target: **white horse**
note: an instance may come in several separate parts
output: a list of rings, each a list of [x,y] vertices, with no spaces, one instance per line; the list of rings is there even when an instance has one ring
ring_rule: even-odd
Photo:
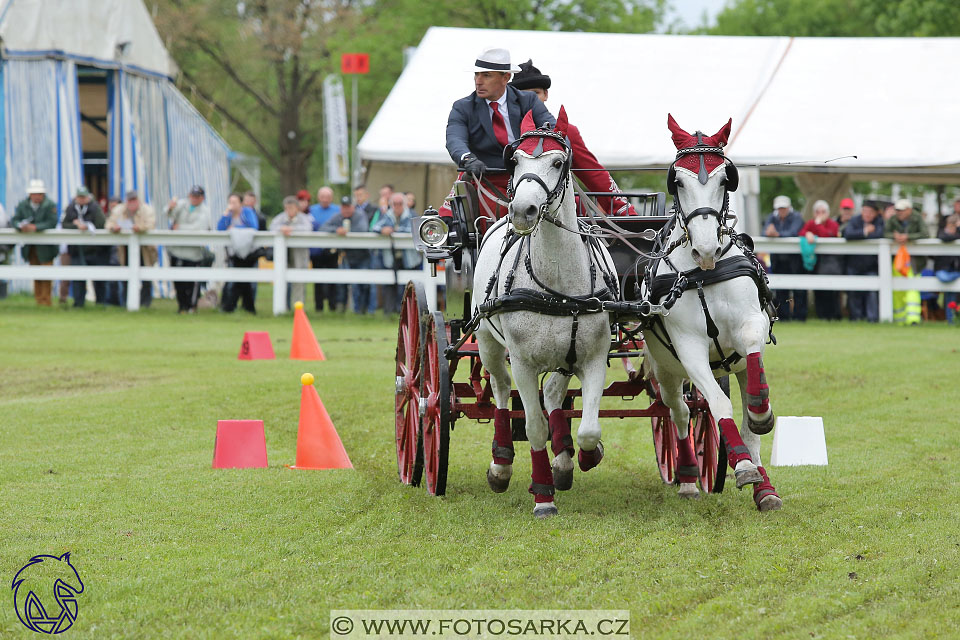
[[[681,390],[684,379],[689,379],[703,393],[726,441],[728,461],[735,472],[737,489],[754,483],[754,501],[761,511],[780,509],[782,504],[761,463],[759,434],[770,432],[774,419],[769,400],[762,360],[772,321],[760,304],[758,282],[745,273],[750,270],[739,242],[733,242],[728,222],[728,192],[735,190],[739,179],[736,167],[722,155],[730,132],[730,120],[715,136],[706,137],[699,131],[692,135],[682,130],[670,115],[667,123],[679,152],[668,174],[668,190],[674,194],[677,205],[676,221],[663,246],[674,249],[663,259],[652,263],[641,293],[648,295],[656,276],[673,276],[682,271],[692,284],[706,276],[708,282],[684,290],[674,287],[673,293],[680,296],[668,315],[664,316],[649,330],[645,330],[645,363],[649,363],[678,431],[680,496],[699,497],[696,481],[696,461],[691,443],[687,438],[690,415]],[[714,378],[727,374],[724,364],[737,376],[740,385],[744,424],[750,428],[738,430],[732,415],[732,404]],[[735,263],[740,270],[727,274],[735,277],[710,284],[710,278]]]
[[[573,473],[573,445],[568,424],[560,411],[571,373],[580,378],[582,393],[582,417],[577,436],[579,466],[584,472],[597,465],[604,454],[600,443],[599,406],[605,383],[607,356],[610,345],[610,319],[600,308],[599,298],[605,289],[613,299],[618,297],[614,263],[605,248],[570,231],[578,228],[570,170],[570,148],[564,140],[567,123],[565,110],[561,108],[554,131],[536,129],[529,113],[522,123],[522,137],[512,150],[513,194],[508,215],[487,232],[477,259],[474,280],[474,314],[486,315],[475,332],[481,361],[490,374],[492,391],[496,404],[493,458],[486,476],[494,492],[506,491],[512,474],[513,449],[508,406],[511,382],[506,363],[507,351],[525,411],[526,433],[531,448],[532,480],[530,491],[535,497],[535,517],[556,516],[554,489],[570,489]],[[541,408],[538,377],[544,372],[555,372],[544,387],[544,406],[548,412],[554,456],[552,470],[545,447],[551,436]]]

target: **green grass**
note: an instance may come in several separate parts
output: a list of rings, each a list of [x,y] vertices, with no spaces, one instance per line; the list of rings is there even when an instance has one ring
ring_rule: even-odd
[[[515,478],[507,494],[492,495],[484,479],[492,427],[461,420],[452,435],[448,495],[440,500],[397,482],[393,435],[394,318],[311,317],[328,360],[320,364],[288,361],[291,319],[210,313],[176,317],[168,300],[147,311],[36,309],[27,297],[0,300],[0,573],[8,581],[32,555],[70,553],[86,585],[71,638],[327,637],[330,608],[629,608],[634,638],[911,638],[956,637],[960,626],[959,423],[960,331],[943,325],[908,328],[820,323],[778,325],[779,346],[768,349],[765,363],[777,414],[824,416],[830,466],[769,469],[785,505],[779,513],[759,514],[748,491],[729,490],[696,502],[682,501],[658,480],[648,421],[605,421],[606,459],[598,469],[575,477],[574,489],[559,496],[560,518],[534,522],[527,482],[530,461],[519,444]],[[294,461],[301,372],[309,370],[352,459],[354,471],[296,472],[283,467]],[[255,417],[265,421],[269,470],[212,470],[211,463],[216,420]],[[268,330],[279,359],[241,363],[236,357],[244,330]],[[0,610],[0,637],[28,637],[14,614],[9,591]]]

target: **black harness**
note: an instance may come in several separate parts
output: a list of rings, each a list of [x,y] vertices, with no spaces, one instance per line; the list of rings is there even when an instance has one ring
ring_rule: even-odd
[[[590,259],[590,293],[583,296],[570,295],[553,289],[540,280],[533,268],[530,252],[530,234],[548,214],[554,202],[562,203],[565,198],[572,160],[572,151],[566,138],[546,126],[526,133],[504,149],[504,165],[511,173],[507,188],[507,196],[512,201],[516,184],[528,180],[538,183],[546,194],[546,200],[540,205],[537,220],[529,232],[522,234],[511,228],[504,239],[498,266],[488,282],[483,302],[478,305],[478,312],[471,322],[470,332],[477,327],[481,320],[506,312],[525,311],[554,316],[572,316],[570,345],[565,358],[566,367],[557,369],[562,375],[571,376],[577,359],[576,342],[580,315],[605,312],[604,304],[617,300],[619,291],[617,279],[602,256],[600,240],[586,233],[579,234],[587,248]],[[527,172],[514,180],[513,173],[516,166],[514,156],[522,141],[532,137],[540,138],[531,157],[538,157],[543,154],[543,141],[549,137],[563,146],[565,155],[557,183],[551,189],[539,175]],[[526,272],[541,290],[522,288],[514,289],[513,284],[521,259]],[[519,242],[513,263],[504,280],[504,292],[493,296],[507,254]],[[589,224],[578,220],[578,227],[581,232],[589,230]],[[491,325],[503,339],[503,334],[496,326]],[[598,286],[598,274],[603,284]],[[551,215],[548,220],[557,224]]]
[[[655,257],[646,267],[643,279],[648,301],[657,305],[662,299],[664,308],[670,309],[685,291],[696,288],[705,319],[707,334],[713,341],[720,359],[709,362],[712,370],[722,369],[729,373],[732,366],[744,357],[735,351],[728,355],[724,353],[719,341],[719,330],[710,313],[705,299],[704,286],[746,276],[752,278],[757,287],[760,308],[766,312],[770,320],[769,340],[776,345],[773,327],[776,317],[772,302],[772,295],[765,269],[752,250],[753,243],[749,236],[737,234],[727,220],[734,217],[729,211],[729,193],[735,191],[739,184],[739,174],[735,165],[724,156],[722,146],[704,145],[702,132],[696,131],[698,143],[690,148],[678,150],[675,160],[668,170],[668,190],[674,197],[673,216],[659,233],[654,246]],[[676,177],[676,161],[689,154],[699,154],[700,163],[698,181],[705,185],[709,177],[705,165],[705,154],[720,155],[725,165],[726,177],[723,202],[719,211],[711,207],[701,207],[688,214],[683,211],[678,194],[678,185]],[[713,216],[718,220],[717,234],[720,242],[726,234],[730,238],[719,254],[721,259],[736,245],[744,254],[719,260],[713,270],[704,271],[698,267],[685,271],[678,269],[669,258],[671,252],[691,239],[688,223],[698,215],[704,217]],[[652,316],[646,328],[675,358],[679,360],[661,315]],[[675,273],[654,276],[661,260]],[[674,229],[678,224],[683,232],[680,238],[667,246]]]

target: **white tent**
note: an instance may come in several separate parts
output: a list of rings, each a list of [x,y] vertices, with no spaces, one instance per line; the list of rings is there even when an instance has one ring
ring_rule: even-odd
[[[42,178],[61,209],[68,203],[77,187],[85,182],[97,196],[120,195],[135,188],[143,199],[161,209],[171,197],[184,197],[192,184],[204,186],[212,211],[223,211],[228,193],[228,146],[170,81],[176,70],[141,0],[0,0],[0,144],[6,160],[0,168],[0,197],[10,209],[24,196],[28,180]]]
[[[838,174],[822,181],[808,175],[805,182],[838,192],[850,173],[901,181],[960,182],[960,127],[956,127],[956,105],[960,103],[960,86],[951,81],[960,52],[960,38],[809,38],[607,34],[443,28],[430,28],[359,144],[359,154],[373,175],[399,164],[453,167],[445,148],[445,124],[452,102],[472,92],[472,62],[478,52],[493,45],[508,48],[515,63],[529,59],[553,80],[547,105],[554,114],[565,104],[570,120],[579,127],[589,147],[608,168],[665,167],[676,153],[665,125],[668,111],[684,128],[712,134],[732,116],[734,133],[727,152],[747,173],[747,190],[752,186],[750,164],[766,172]]]

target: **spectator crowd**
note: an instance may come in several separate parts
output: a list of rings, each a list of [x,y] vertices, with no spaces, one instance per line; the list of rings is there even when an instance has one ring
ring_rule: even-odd
[[[246,269],[259,267],[260,259],[271,257],[272,250],[256,246],[254,233],[268,230],[288,235],[294,232],[327,232],[342,236],[364,232],[392,237],[394,233],[410,233],[416,204],[414,194],[395,191],[392,185],[382,185],[375,204],[364,186],[355,187],[353,194],[336,200],[334,190],[327,185],[317,189],[315,202],[307,189],[283,198],[283,209],[269,220],[260,211],[255,193],[230,194],[226,210],[217,219],[212,216],[203,187],[195,184],[183,199],[172,199],[163,210],[171,231],[226,231],[231,236],[225,259],[230,268]],[[412,250],[350,248],[350,249],[317,248],[288,250],[287,263],[292,268],[380,269],[394,271],[396,283],[387,285],[314,283],[315,311],[345,312],[349,308],[355,313],[398,312],[403,285],[396,276],[397,270],[420,268],[420,254]],[[150,204],[142,202],[137,191],[131,189],[123,196],[98,203],[86,186],[80,186],[60,217],[57,204],[49,198],[42,180],[30,180],[26,197],[17,205],[10,223],[18,232],[29,234],[59,227],[93,233],[149,232],[157,228],[157,212]],[[72,244],[60,250],[56,245],[23,245],[22,258],[33,265],[52,265],[59,254],[61,264],[101,266],[127,264],[126,246]],[[255,313],[256,282],[225,282],[219,300],[223,312],[234,312],[239,304],[245,312]],[[206,247],[166,245],[170,267],[212,266],[216,255]],[[174,281],[179,314],[196,313],[206,283]],[[93,281],[96,304],[121,305],[126,298],[125,282]],[[87,281],[64,282],[58,299],[65,305],[71,296],[75,307],[83,307],[87,297]],[[34,294],[38,306],[53,305],[53,282],[34,280]],[[141,245],[141,265],[154,267],[159,259],[157,246]],[[306,300],[306,286],[302,283],[288,284],[287,301]],[[153,282],[144,281],[139,294],[141,307],[149,307],[153,298]]]
[[[806,221],[793,207],[789,197],[781,194],[773,200],[774,211],[764,221],[762,233],[769,238],[800,237],[800,254],[771,254],[770,271],[777,274],[878,275],[878,257],[871,255],[817,255],[816,250],[817,239],[842,237],[850,241],[881,238],[890,238],[900,247],[893,268],[893,277],[935,276],[945,283],[960,279],[960,255],[942,256],[930,260],[923,256],[909,256],[905,244],[934,236],[946,242],[960,239],[960,196],[954,200],[952,214],[938,216],[933,229],[908,199],[902,198],[891,204],[874,201],[865,201],[857,214],[853,198],[843,198],[838,215],[832,217],[828,202],[819,199],[812,205],[813,217]],[[958,295],[952,292],[945,292],[941,303],[939,294],[895,290],[893,296],[894,322],[906,325],[919,324],[922,319],[945,319],[951,324],[955,323]],[[879,322],[878,292],[817,290],[813,295],[816,317],[828,320],[839,320],[845,316],[852,320]],[[798,289],[774,290],[774,300],[780,321],[805,321],[808,315],[809,291]]]

